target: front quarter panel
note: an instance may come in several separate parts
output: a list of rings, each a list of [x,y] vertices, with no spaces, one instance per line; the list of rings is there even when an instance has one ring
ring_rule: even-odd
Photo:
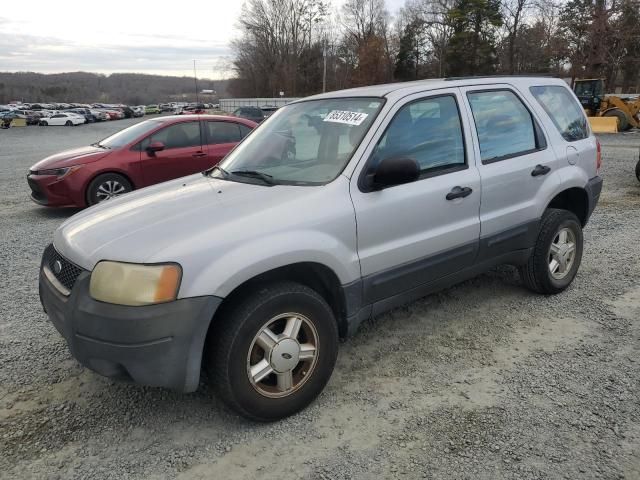
[[[188,255],[181,255],[184,274],[179,297],[210,295],[225,297],[240,285],[258,275],[279,267],[301,262],[312,262],[319,263],[331,269],[343,285],[360,277],[360,268],[356,246],[356,230],[354,210],[348,192],[348,180],[340,175],[335,181],[322,187],[294,187],[312,189],[309,193],[286,202],[275,202],[272,209],[268,204],[259,212],[238,212],[238,217],[232,222],[227,222],[218,230],[187,239],[189,246],[177,244],[171,247],[183,252],[188,251]],[[211,235],[216,235],[215,248],[211,248]],[[289,187],[273,187],[282,189],[282,194],[287,195]],[[166,258],[173,254],[165,251],[159,254]]]

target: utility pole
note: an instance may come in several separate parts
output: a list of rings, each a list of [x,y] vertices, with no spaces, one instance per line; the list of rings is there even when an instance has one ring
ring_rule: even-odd
[[[327,60],[326,39],[323,43],[323,75],[322,88],[322,92],[325,93],[326,91],[326,80]]]

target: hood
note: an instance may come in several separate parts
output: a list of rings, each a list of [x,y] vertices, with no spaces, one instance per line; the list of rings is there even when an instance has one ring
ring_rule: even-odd
[[[295,208],[301,198],[318,191],[318,187],[267,186],[227,181],[197,174],[132,192],[120,198],[99,204],[71,217],[59,227],[54,236],[55,247],[63,256],[90,271],[99,260],[114,260],[137,263],[152,263],[168,261],[179,261],[185,256],[197,255],[199,248],[211,251],[244,238],[258,236],[270,227],[265,222],[266,211],[280,210],[284,203]],[[291,221],[284,218],[283,222]]]
[[[112,151],[107,149],[91,146],[79,147],[81,148],[70,149],[47,157],[31,167],[31,171],[53,168],[59,168],[81,164],[90,163],[101,159],[108,155]]]

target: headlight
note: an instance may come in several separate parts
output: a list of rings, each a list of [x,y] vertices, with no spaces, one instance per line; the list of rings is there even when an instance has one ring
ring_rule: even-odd
[[[37,175],[55,175],[59,177],[63,177],[81,168],[81,164],[76,166],[66,167],[51,169],[47,169],[35,171],[32,171],[32,174]]]
[[[171,301],[176,299],[181,281],[182,269],[178,264],[164,264],[146,265],[106,261],[102,261],[97,264],[92,273],[90,281],[90,294],[96,300],[120,305],[135,306],[147,305]]]

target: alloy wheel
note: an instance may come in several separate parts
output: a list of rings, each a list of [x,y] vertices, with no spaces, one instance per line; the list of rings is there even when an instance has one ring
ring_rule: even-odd
[[[113,198],[126,192],[126,187],[116,180],[108,180],[100,184],[96,192],[96,196],[99,203],[100,202]]]
[[[548,259],[549,270],[553,278],[557,280],[561,280],[570,272],[574,262],[576,251],[576,237],[574,233],[570,228],[564,227],[558,231],[550,247]]]
[[[254,389],[262,395],[272,398],[278,398],[288,396],[300,388],[311,376],[316,366],[319,346],[318,334],[314,325],[307,317],[298,313],[285,313],[272,318],[264,324],[252,341],[247,358],[247,374],[250,382]]]

